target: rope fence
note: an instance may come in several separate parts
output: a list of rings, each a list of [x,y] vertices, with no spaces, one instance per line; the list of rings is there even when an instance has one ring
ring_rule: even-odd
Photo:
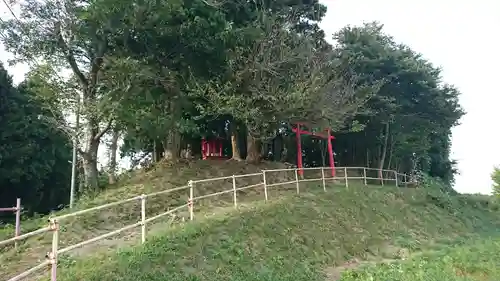
[[[263,196],[263,200],[268,201],[270,197],[281,196],[281,192],[293,188],[298,195],[301,191],[301,182],[321,182],[323,190],[327,192],[327,183],[342,184],[348,189],[350,183],[357,182],[366,185],[373,183],[383,185],[392,183],[396,186],[408,186],[408,176],[393,170],[382,170],[374,168],[358,167],[335,167],[335,177],[327,177],[325,171],[331,171],[332,167],[320,167],[318,168],[301,168],[303,175],[299,175],[299,168],[263,170],[259,173],[245,174],[188,181],[187,185],[152,193],[142,195],[50,218],[47,226],[21,235],[18,228],[18,221],[16,220],[16,233],[14,237],[0,242],[0,246],[7,245],[13,243],[17,246],[17,242],[33,236],[48,232],[52,232],[52,246],[50,251],[46,254],[43,262],[7,280],[10,281],[21,280],[50,266],[51,281],[57,281],[57,268],[59,255],[113,236],[126,231],[140,227],[141,231],[141,243],[145,243],[147,236],[146,225],[168,215],[172,215],[182,209],[187,209],[190,221],[195,219],[195,206],[200,207],[205,206],[214,207],[214,202],[206,199],[218,196],[232,203],[234,208],[238,208],[239,201],[249,196],[244,196],[252,193],[256,196]],[[104,209],[134,201],[140,202],[140,220],[136,222],[93,238],[70,245],[59,249],[59,235],[61,223],[66,219],[88,213],[100,211]],[[165,212],[147,218],[146,213],[148,199],[159,195],[172,193],[184,191],[187,196],[185,203],[172,208]],[[207,185],[227,186],[227,189],[210,193]],[[17,220],[21,207],[19,198],[17,206],[7,211],[16,211]],[[240,179],[245,179],[246,186],[238,186],[237,184]],[[285,188],[279,189],[280,186]]]

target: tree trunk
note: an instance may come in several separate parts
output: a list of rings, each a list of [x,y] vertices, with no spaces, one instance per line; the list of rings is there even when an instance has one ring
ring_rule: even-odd
[[[153,147],[152,162],[155,163],[159,161],[159,159],[160,159],[158,150],[157,145],[157,140],[155,140],[157,139],[153,140]]]
[[[370,167],[370,151],[368,147],[366,149],[366,167]]]
[[[251,163],[255,163],[259,162],[260,158],[260,156],[259,141],[255,138],[249,133],[247,135],[247,152],[246,161],[247,161]]]
[[[369,146],[365,143],[366,147],[366,164],[365,162],[366,167],[370,167],[370,150]],[[366,140],[367,138],[367,134],[365,130],[364,135]]]
[[[85,180],[85,185],[88,190],[94,191],[94,192],[98,190],[98,178],[97,157],[98,153],[99,141],[94,140],[88,141],[87,151],[83,155],[84,176]]]
[[[110,152],[109,158],[108,183],[111,184],[115,184],[116,182],[117,159],[117,151],[118,147],[119,131],[116,129],[114,129],[113,132],[110,146],[109,148]]]
[[[383,179],[383,174],[382,169],[384,168],[385,160],[387,152],[388,141],[389,133],[389,123],[388,121],[385,125],[384,134],[384,142],[382,148],[382,150],[379,161],[379,177],[382,181]]]
[[[96,117],[92,115],[88,117],[88,121],[86,125],[86,150],[82,152],[83,159],[84,171],[85,187],[90,190],[94,192],[98,190],[98,175],[99,175],[97,166],[98,158],[98,151],[100,143],[100,139],[107,129],[99,132],[99,122]],[[89,108],[88,100],[85,104],[86,108]]]
[[[327,141],[321,141],[319,147],[320,147],[321,159],[321,165],[322,167],[326,167],[326,160],[327,148],[328,144]]]
[[[178,160],[178,159],[180,155],[180,137],[179,133],[171,131],[170,131],[165,139],[163,143],[163,154],[164,152],[163,158],[167,160],[173,161]]]
[[[269,143],[267,142],[261,142],[260,145],[260,157],[265,160],[267,160],[269,156]]]
[[[284,141],[282,136],[280,135],[278,135],[273,141],[273,160],[276,161],[283,161],[283,143]]]
[[[393,157],[394,145],[394,141],[392,135],[390,137],[390,142],[389,140],[390,145],[389,150],[389,156],[388,160],[387,169],[389,169],[390,171]]]
[[[242,160],[241,154],[238,143],[238,128],[234,121],[231,121],[230,123],[231,137],[232,157],[231,159],[233,160],[240,161]]]

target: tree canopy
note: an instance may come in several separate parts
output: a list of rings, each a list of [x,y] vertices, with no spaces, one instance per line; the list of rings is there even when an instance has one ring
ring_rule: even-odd
[[[67,136],[54,124],[39,118],[39,117],[48,111],[43,104],[36,99],[32,91],[33,83],[28,80],[17,87],[13,86],[10,78],[4,68],[0,64],[0,137],[1,141],[0,146],[0,206],[13,206],[17,198],[22,198],[22,203],[25,211],[29,213],[38,212],[46,212],[64,205],[68,202],[69,194],[70,165],[68,163],[71,159],[71,145]],[[57,118],[63,118],[60,114]]]
[[[441,80],[441,70],[409,47],[396,41],[376,22],[344,27],[333,35],[331,42],[318,25],[327,9],[316,0],[230,1],[179,0],[147,1],[25,0],[19,2],[20,16],[0,22],[1,41],[17,60],[32,62],[31,80],[16,88],[4,77],[5,92],[13,96],[8,102],[34,96],[46,109],[38,113],[57,122],[79,138],[79,155],[84,171],[84,190],[97,190],[99,182],[98,152],[104,139],[109,136],[109,162],[104,169],[111,183],[115,182],[119,138],[123,139],[122,154],[133,158],[133,164],[156,162],[163,158],[172,161],[189,154],[200,155],[200,139],[217,137],[226,140],[227,152],[232,159],[257,162],[263,159],[295,162],[296,152],[291,126],[296,122],[306,123],[313,130],[332,129],[335,135],[334,147],[338,166],[364,166],[411,172],[416,161],[420,170],[452,184],[456,172],[455,163],[450,157],[451,129],[464,113],[458,102],[459,90]],[[325,165],[325,141],[305,136],[304,141],[304,164],[312,166]],[[63,135],[48,144],[63,157],[68,142]],[[33,134],[26,126],[4,121],[12,134]],[[69,127],[63,116],[74,116],[78,112],[80,127]],[[48,168],[44,165],[29,170],[40,177]],[[30,113],[15,112],[7,117],[26,119]],[[17,139],[14,135],[5,135],[6,145],[13,146]],[[21,177],[14,172],[2,174],[6,181]],[[69,76],[60,75],[62,69],[70,72]],[[41,138],[41,132],[26,139]],[[67,179],[66,175],[56,179],[60,181]],[[26,150],[20,159],[31,153]]]

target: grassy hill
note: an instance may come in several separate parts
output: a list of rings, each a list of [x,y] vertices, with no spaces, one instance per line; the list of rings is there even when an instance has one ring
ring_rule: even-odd
[[[77,251],[70,256],[61,256],[58,280],[281,280],[322,280],[329,276],[335,281],[346,263],[359,260],[378,260],[400,258],[439,245],[453,244],[460,240],[491,236],[500,226],[500,214],[496,205],[485,198],[444,194],[438,189],[414,189],[350,184],[348,188],[330,183],[325,194],[320,183],[301,184],[301,194],[276,187],[270,201],[264,203],[260,188],[239,195],[240,206],[236,211],[231,204],[231,198],[208,199],[198,205],[195,222],[174,221],[170,219],[149,227],[148,242],[143,246],[133,246],[140,240],[136,230]],[[139,173],[122,182],[121,186],[107,191],[94,198],[88,198],[80,202],[77,209],[93,206],[116,200],[185,184],[188,179],[199,179],[218,176],[257,172],[262,169],[283,168],[284,164],[268,163],[258,167],[243,163],[202,161],[173,167],[161,166],[146,173]],[[133,202],[128,206],[113,207],[105,212],[87,214],[61,222],[61,246],[81,241],[138,221],[139,202]],[[22,244],[19,250],[3,249],[0,258],[0,271],[11,276],[35,264],[50,247],[50,235],[32,238]],[[157,198],[148,202],[148,217],[186,200],[186,192]],[[198,194],[227,189],[228,181],[198,186]],[[23,222],[23,232],[45,224],[46,217]],[[274,174],[269,182],[293,176],[285,174]],[[251,178],[237,184],[250,184],[261,179]],[[183,212],[178,217],[187,217]],[[69,212],[63,209],[59,214]]]
[[[162,163],[146,171],[136,171],[128,175],[124,175],[118,184],[108,188],[98,194],[81,198],[73,209],[65,209],[55,212],[50,216],[57,216],[144,194],[165,190],[185,185],[188,181],[232,175],[255,173],[265,169],[281,169],[290,167],[282,163],[263,163],[256,165],[231,161],[213,161],[178,162],[174,165],[170,163]],[[59,247],[65,247],[107,233],[138,221],[140,217],[140,201],[134,201],[98,211],[64,219],[60,221],[61,229]],[[21,242],[17,251],[12,246],[0,248],[0,272],[12,276],[37,264],[43,260],[47,251],[50,251],[52,238],[50,232],[43,235],[35,236]],[[140,235],[135,229],[75,251],[71,252],[72,255],[85,255],[99,251],[112,249],[135,243]],[[177,192],[148,198],[147,207],[147,216],[150,217],[168,210],[173,207],[186,203],[188,196],[188,190],[184,190]],[[196,196],[232,188],[232,183],[228,181],[200,184],[196,188]],[[48,216],[42,216],[37,218],[22,219],[21,226],[22,234],[47,226]],[[197,204],[198,211],[203,211],[199,207],[209,208],[208,204],[212,206],[224,205],[232,200],[232,196],[228,195],[215,198],[200,200]],[[170,219],[147,225],[151,233],[162,227],[168,222],[176,224],[189,217],[186,211],[177,214],[176,221]],[[241,201],[253,201],[255,197],[263,198],[261,190],[254,189],[239,193]],[[14,230],[12,226],[0,229],[0,241],[13,237]],[[269,175],[268,182],[282,181],[293,176],[285,173]],[[261,181],[261,177],[238,179],[238,185],[254,184]]]
[[[488,236],[500,226],[500,218],[497,211],[477,202],[470,202],[464,197],[447,198],[444,194],[440,201],[423,190],[353,186],[348,189],[338,187],[325,194],[318,186],[310,185],[311,192],[286,197],[266,204],[258,203],[245,206],[238,211],[229,211],[189,224],[182,228],[167,229],[152,239],[144,246],[125,249],[118,252],[98,255],[88,260],[68,263],[62,272],[61,280],[215,280],[325,280],[329,268],[335,268],[354,260],[369,260],[401,258],[438,245],[453,244],[461,240]]]

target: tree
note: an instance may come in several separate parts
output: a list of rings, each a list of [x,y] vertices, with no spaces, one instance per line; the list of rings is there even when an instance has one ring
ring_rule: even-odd
[[[69,199],[70,166],[68,163],[71,159],[71,144],[69,138],[58,128],[54,124],[46,122],[38,116],[48,113],[44,106],[38,101],[31,90],[33,84],[29,80],[22,83],[17,89],[13,86],[10,78],[4,68],[0,64],[0,128],[0,137],[3,141],[0,145],[0,205],[12,205],[16,197],[22,198],[23,206],[28,213],[46,213],[67,203]],[[62,118],[60,112],[57,117]]]
[[[225,59],[223,42],[227,27],[227,23],[219,9],[199,1],[160,1],[139,7],[131,5],[127,11],[128,15],[123,21],[128,30],[123,39],[114,43],[117,54],[116,58],[122,65],[115,73],[121,72],[121,76],[118,80],[128,81],[130,87],[121,102],[120,117],[127,128],[127,138],[139,138],[135,142],[156,150],[162,150],[164,159],[173,160],[179,158],[182,136],[197,133],[197,125],[191,113],[194,109],[193,104],[188,94],[188,88],[200,80],[207,79],[219,70]],[[120,70],[134,71],[134,77],[126,76],[127,71]]]
[[[3,43],[7,50],[13,53],[18,61],[32,62],[41,60],[70,70],[76,81],[79,93],[82,97],[82,107],[81,114],[85,130],[84,139],[84,148],[79,150],[83,159],[85,174],[85,182],[88,187],[96,190],[98,183],[97,157],[100,142],[103,135],[109,130],[113,120],[110,116],[110,112],[100,110],[107,100],[106,93],[100,89],[100,78],[105,70],[106,58],[113,51],[112,44],[115,37],[123,34],[120,22],[125,15],[123,3],[119,1],[97,1],[91,2],[80,0],[57,1],[53,0],[42,1],[32,0],[27,0],[20,3],[21,16],[4,22],[0,26],[0,31],[6,35],[1,38]]]
[[[98,181],[97,154],[101,140],[110,139],[109,152],[108,183],[115,183],[118,141],[123,136],[122,153],[133,157],[133,161],[145,165],[163,158],[172,161],[180,157],[182,149],[200,150],[195,145],[202,137],[218,137],[230,140],[233,159],[255,162],[263,158],[293,162],[295,149],[291,125],[296,122],[306,123],[314,130],[332,128],[336,137],[334,147],[338,164],[346,166],[366,166],[410,172],[414,169],[414,155],[422,171],[452,183],[455,172],[454,161],[449,159],[451,129],[464,113],[458,103],[458,89],[442,82],[439,69],[407,46],[398,43],[377,23],[345,27],[334,34],[335,45],[328,44],[318,23],[327,11],[318,1],[251,1],[241,0],[208,2],[204,0],[141,1],[125,0],[104,1],[66,0],[62,5],[56,0],[26,0],[21,4],[22,16],[1,24],[0,29],[5,35],[2,41],[19,61],[37,61],[29,76],[30,90],[47,111],[43,112],[68,130],[72,129],[62,117],[81,112],[83,132],[76,132],[83,141],[79,153],[84,162],[86,185],[95,191]],[[324,165],[326,149],[323,142],[305,138],[303,148],[307,151],[304,165]],[[70,70],[70,77],[61,76],[61,70]]]
[[[345,134],[337,134],[336,150],[341,151],[339,158],[344,165],[365,165],[382,169],[395,169],[408,172],[412,170],[411,156],[415,153],[418,158],[419,165],[423,171],[442,178],[448,183],[452,183],[454,173],[453,162],[449,160],[450,136],[452,128],[464,113],[458,103],[458,92],[455,87],[441,83],[440,70],[405,45],[396,43],[389,35],[383,33],[381,24],[369,23],[359,27],[346,27],[335,35],[342,60],[349,64],[362,81],[377,81],[382,84],[380,88],[369,100],[356,116],[354,120],[364,128],[359,132],[351,132],[347,129]]]

